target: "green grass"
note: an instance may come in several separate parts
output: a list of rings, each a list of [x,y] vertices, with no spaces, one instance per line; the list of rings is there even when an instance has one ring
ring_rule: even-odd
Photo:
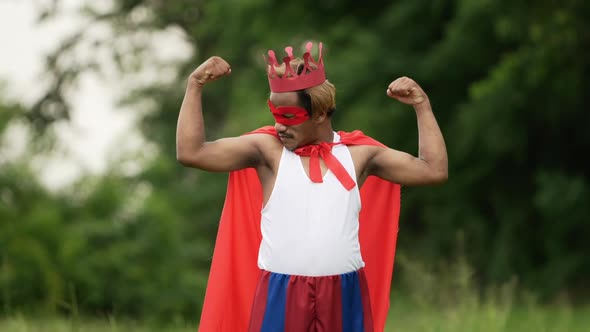
[[[69,319],[54,317],[30,317],[16,316],[14,317],[6,318],[0,321],[0,331],[5,332],[149,332],[176,332],[195,331],[198,329],[194,326],[178,324],[173,324],[176,326],[170,326],[150,324],[143,322],[139,322],[119,321],[115,319],[106,319],[102,320],[92,319]]]
[[[480,303],[473,306],[464,305],[445,307],[418,308],[400,304],[393,305],[389,319],[386,331],[391,332],[474,332],[478,331],[486,332],[590,332],[590,307],[572,308],[566,305],[558,306],[514,305],[504,306]]]
[[[412,306],[407,302],[394,300],[386,332],[540,332],[585,332],[590,331],[590,308],[586,307],[578,308],[573,308],[566,306],[544,307],[533,305],[527,305],[504,307],[479,304],[473,307],[461,306],[454,306],[442,308],[428,308]],[[178,323],[166,326],[150,324],[145,322],[135,322],[113,319],[98,320],[94,319],[69,319],[54,317],[27,317],[17,315],[0,320],[0,331],[5,332],[138,332],[185,332],[197,330],[195,325]]]

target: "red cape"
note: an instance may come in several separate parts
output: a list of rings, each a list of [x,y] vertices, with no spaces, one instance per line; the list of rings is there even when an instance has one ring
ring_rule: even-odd
[[[260,271],[257,265],[258,252],[261,240],[261,232],[260,228],[262,201],[262,188],[254,168],[230,172],[226,198],[220,221],[199,328],[199,332],[242,332],[248,329],[251,308]],[[371,301],[375,332],[383,331],[387,317],[400,209],[400,185],[388,182],[374,176],[369,176],[360,190],[362,207],[359,218],[360,226],[360,242]],[[339,132],[342,142],[347,145],[384,145],[358,131],[350,132]],[[274,127],[267,126],[249,133],[263,133],[277,136]]]

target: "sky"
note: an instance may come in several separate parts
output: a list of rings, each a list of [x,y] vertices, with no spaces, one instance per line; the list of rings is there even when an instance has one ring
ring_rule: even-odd
[[[112,74],[104,75],[86,74],[81,77],[78,86],[68,94],[72,110],[71,122],[58,124],[55,130],[59,139],[60,152],[52,157],[39,160],[37,166],[40,178],[45,185],[52,189],[58,189],[67,185],[84,173],[99,174],[105,170],[112,155],[141,149],[144,142],[135,127],[137,119],[133,111],[117,105],[117,99],[124,97],[124,91],[128,91],[127,82]],[[62,39],[78,29],[86,20],[77,13],[77,7],[84,1],[70,0],[61,0],[61,13],[56,19],[40,24],[36,22],[40,6],[52,1],[34,0],[0,0],[0,44],[2,48],[0,55],[0,80],[4,86],[3,96],[27,105],[31,104],[41,93],[44,81],[43,70],[45,56],[57,47]],[[157,55],[158,61],[173,62],[187,56],[191,51],[176,31],[165,31],[152,37],[153,43],[159,45],[154,51]],[[17,126],[8,132],[14,155],[18,155],[18,149],[26,139],[26,133]],[[141,75],[146,82],[161,79],[161,75],[144,71]],[[107,63],[109,59],[107,53],[87,54],[83,52],[79,56],[90,56],[103,57],[99,61]],[[98,34],[109,34],[100,30]]]

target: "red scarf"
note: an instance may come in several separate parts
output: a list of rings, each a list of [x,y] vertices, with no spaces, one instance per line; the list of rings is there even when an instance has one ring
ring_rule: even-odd
[[[351,190],[356,186],[356,182],[352,178],[340,162],[331,152],[333,145],[343,144],[345,143],[330,143],[322,142],[315,145],[308,145],[303,147],[297,148],[294,152],[299,155],[302,156],[310,157],[309,165],[310,177],[311,181],[319,184],[323,182],[322,174],[320,164],[320,158],[323,159],[327,167],[335,176],[347,190]]]
[[[260,231],[262,200],[262,188],[255,169],[250,168],[230,173],[226,198],[220,222],[199,328],[199,332],[242,332],[248,329],[251,308],[260,271],[257,265],[258,251],[262,237]],[[374,176],[369,176],[361,188],[361,203],[359,239],[369,288],[375,332],[383,331],[387,317],[389,306],[390,289],[396,245],[400,204],[400,186],[380,179]],[[339,132],[342,144],[351,145],[383,145],[359,131],[349,132]],[[278,137],[274,128],[269,126],[250,132],[269,134]]]

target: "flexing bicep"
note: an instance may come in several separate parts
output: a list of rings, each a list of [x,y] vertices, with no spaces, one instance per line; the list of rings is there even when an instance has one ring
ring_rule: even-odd
[[[186,166],[193,167],[208,171],[219,172],[227,172],[250,167],[256,167],[263,161],[260,146],[261,135],[247,135],[238,137],[224,138],[214,141],[206,142],[197,150],[187,155],[177,157],[180,163]]]
[[[413,156],[405,152],[383,147],[378,147],[369,162],[369,174],[374,175],[386,180],[404,185],[419,185],[434,184],[443,182],[446,178],[444,170],[440,170],[431,165],[424,160]]]

